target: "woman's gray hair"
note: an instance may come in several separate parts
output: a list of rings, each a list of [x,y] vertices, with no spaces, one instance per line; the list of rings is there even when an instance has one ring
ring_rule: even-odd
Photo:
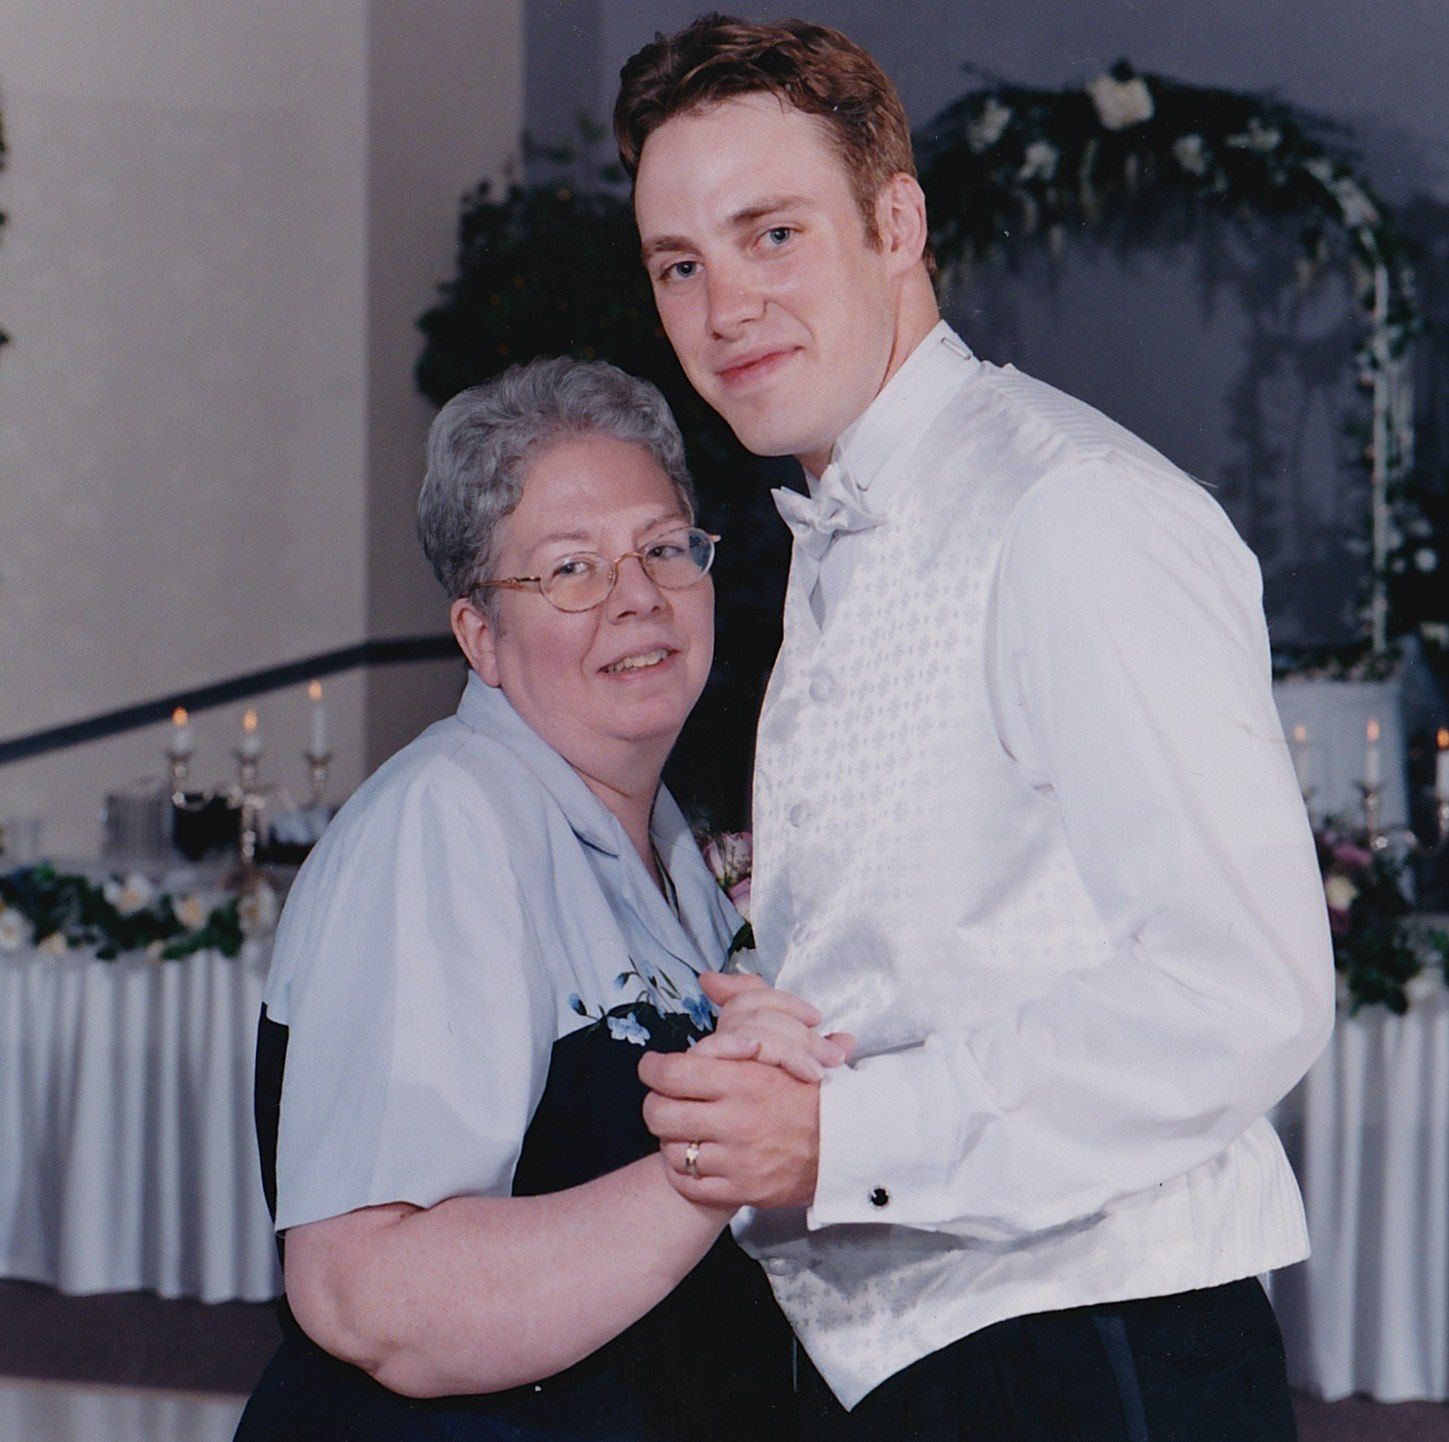
[[[520,502],[527,467],[540,452],[554,442],[597,433],[642,447],[669,476],[691,521],[695,514],[695,493],[686,465],[682,436],[663,397],[655,386],[606,362],[557,358],[533,360],[452,398],[437,415],[429,432],[427,472],[418,501],[417,532],[433,571],[451,599],[464,597],[490,575],[497,556],[500,524]]]

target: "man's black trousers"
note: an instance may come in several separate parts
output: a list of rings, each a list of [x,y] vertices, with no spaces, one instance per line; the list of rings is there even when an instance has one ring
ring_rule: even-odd
[[[924,1358],[880,1385],[847,1414],[800,1350],[797,1404],[802,1442],[1173,1442],[1294,1442],[1296,1434],[1286,1381],[1281,1335],[1269,1303],[1255,1278],[1208,1289],[1157,1298],[1037,1314],[996,1324]]]

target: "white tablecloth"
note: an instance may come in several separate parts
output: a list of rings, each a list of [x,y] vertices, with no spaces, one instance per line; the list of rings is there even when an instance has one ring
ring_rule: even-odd
[[[1272,1292],[1288,1350],[1290,1380],[1296,1388],[1332,1401],[1359,1392],[1386,1401],[1449,1400],[1449,994],[1440,978],[1425,975],[1405,1018],[1374,1007],[1353,1018],[1341,1013],[1328,1049],[1274,1117],[1304,1191],[1313,1254],[1308,1262],[1275,1275]]]
[[[72,1294],[148,1289],[166,1297],[263,1300],[280,1294],[281,1281],[259,1177],[251,1098],[256,1026],[271,946],[250,942],[237,959],[204,952],[181,961],[153,962],[131,956],[108,964],[79,953],[58,958],[32,951],[0,956],[0,1275],[50,1284]]]

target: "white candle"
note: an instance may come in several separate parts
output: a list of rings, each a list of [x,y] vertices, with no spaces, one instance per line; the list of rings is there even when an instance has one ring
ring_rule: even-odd
[[[1365,785],[1376,788],[1381,782],[1380,738],[1381,730],[1377,719],[1371,717],[1367,723],[1366,734],[1367,741],[1365,761]]]
[[[1436,780],[1435,791],[1437,799],[1442,802],[1449,802],[1449,728],[1439,728],[1437,736]]]
[[[168,754],[179,760],[188,758],[192,755],[194,747],[193,736],[189,723],[188,713],[184,707],[177,707],[173,712],[172,719],[173,729],[168,744]]]
[[[312,702],[310,754],[315,757],[321,757],[328,754],[327,718],[321,682],[314,679],[308,686],[308,695]]]
[[[261,742],[257,712],[248,708],[243,717],[243,733],[239,749],[241,756],[247,759],[255,759],[261,755]]]
[[[1308,756],[1307,729],[1305,725],[1299,724],[1294,727],[1291,747],[1294,769],[1300,791],[1305,794],[1311,789],[1308,768]]]

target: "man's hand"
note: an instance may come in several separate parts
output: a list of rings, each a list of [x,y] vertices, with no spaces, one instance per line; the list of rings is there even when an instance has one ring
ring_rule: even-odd
[[[732,975],[706,972],[700,978],[705,993],[720,1010],[714,1033],[693,1049],[696,1055],[732,1059],[751,1059],[782,1067],[802,1082],[820,1081],[827,1069],[848,1062],[855,1040],[847,1033],[820,1034],[816,1029],[822,1019],[818,1010],[800,998],[771,987],[761,978],[747,974]]]
[[[647,1053],[639,1063],[639,1076],[651,1090],[642,1111],[649,1130],[660,1139],[668,1177],[680,1195],[693,1202],[716,1207],[809,1205],[815,1192],[819,1146],[819,1083],[803,1082],[775,1065],[700,1055],[698,1047],[684,1054]],[[687,1151],[695,1155],[698,1177],[687,1174]]]

